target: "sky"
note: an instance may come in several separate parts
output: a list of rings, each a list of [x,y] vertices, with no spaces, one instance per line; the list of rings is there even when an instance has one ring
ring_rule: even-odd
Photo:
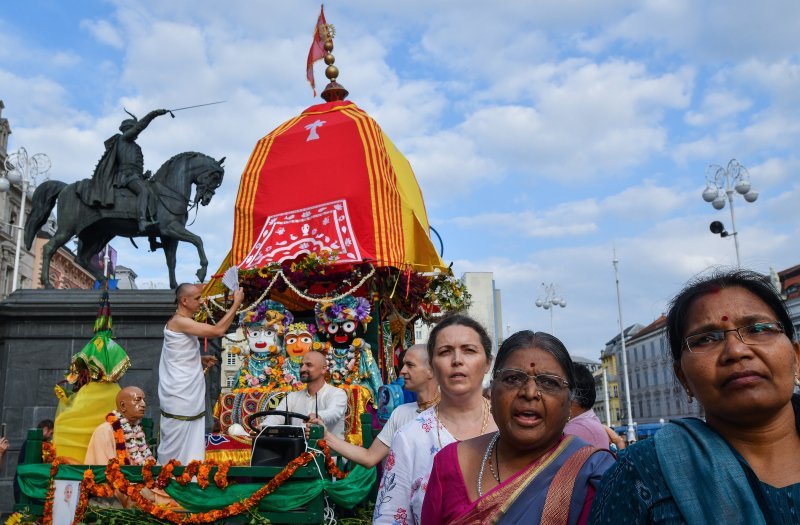
[[[800,264],[796,243],[798,233],[800,108],[799,5],[795,0],[733,1],[675,0],[404,1],[342,0],[325,5],[326,19],[336,27],[334,56],[350,100],[371,114],[412,164],[424,195],[430,222],[444,239],[444,258],[456,272],[491,271],[501,293],[504,330],[550,330],[550,313],[534,305],[551,283],[568,305],[553,312],[553,331],[573,354],[594,359],[619,330],[613,252],[617,249],[623,324],[648,324],[657,318],[686,280],[713,265],[736,265],[733,239],[710,234],[709,223],[718,219],[732,232],[729,208],[717,211],[701,199],[709,165],[725,165],[734,158],[746,167],[759,200],[751,204],[734,197],[742,266],[767,273]],[[306,59],[320,4],[307,1],[85,1],[33,0],[7,3],[0,14],[0,93],[12,130],[8,151],[45,152],[53,162],[49,178],[70,182],[89,177],[103,150],[103,141],[117,132],[124,108],[140,116],[155,108],[173,108],[221,100],[226,103],[158,118],[140,137],[146,168],[154,170],[175,153],[196,150],[227,161],[225,181],[208,207],[201,209],[190,229],[203,237],[213,272],[229,250],[238,179],[257,140],[316,102],[305,78]],[[142,288],[169,286],[163,256],[117,238],[118,262],[134,269]],[[192,281],[198,265],[196,250],[183,244],[178,253],[178,281]],[[323,63],[315,68],[317,86],[325,86]]]

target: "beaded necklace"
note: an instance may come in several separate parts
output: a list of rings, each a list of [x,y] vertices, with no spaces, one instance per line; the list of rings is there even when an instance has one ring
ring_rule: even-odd
[[[482,483],[485,467],[488,461],[490,464],[490,468],[495,479],[499,483],[499,474],[495,475],[494,469],[489,461],[492,450],[495,446],[499,438],[499,431],[493,435],[485,452],[480,466],[477,483],[477,491],[479,498],[483,496],[482,487]],[[499,470],[499,463],[498,465],[498,472]]]

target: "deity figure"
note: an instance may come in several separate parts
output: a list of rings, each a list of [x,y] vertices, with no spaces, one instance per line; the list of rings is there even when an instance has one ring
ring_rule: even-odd
[[[244,329],[249,348],[249,354],[245,356],[236,383],[236,388],[264,388],[268,389],[286,386],[283,377],[283,366],[285,359],[283,347],[283,338],[286,327],[292,323],[294,317],[282,304],[271,300],[265,300],[254,309],[243,314],[240,319],[240,324]]]
[[[299,322],[291,324],[287,327],[284,339],[286,358],[283,369],[285,383],[296,390],[305,388],[305,384],[300,380],[300,370],[303,356],[312,349],[313,344],[315,341],[316,325]]]
[[[369,314],[371,310],[369,302],[365,298],[348,296],[332,302],[316,304],[315,311],[320,338],[324,338],[331,384],[335,386],[348,385],[358,385],[367,388],[374,404],[377,399],[378,388],[383,384],[380,372],[371,352],[371,347],[362,337],[371,318]]]

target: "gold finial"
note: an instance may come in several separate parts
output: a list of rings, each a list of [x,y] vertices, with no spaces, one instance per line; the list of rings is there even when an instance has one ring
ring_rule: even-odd
[[[319,27],[320,37],[325,39],[324,48],[326,52],[324,60],[327,65],[325,72],[326,76],[330,81],[321,94],[322,98],[328,102],[344,100],[349,93],[344,87],[336,82],[339,74],[339,69],[334,65],[335,59],[332,53],[334,48],[333,39],[335,36],[335,27],[331,24],[326,24]]]

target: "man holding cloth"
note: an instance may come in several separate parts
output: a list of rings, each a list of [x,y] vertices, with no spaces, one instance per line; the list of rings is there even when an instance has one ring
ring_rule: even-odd
[[[219,338],[225,334],[244,298],[244,291],[240,288],[233,292],[233,304],[223,317],[214,325],[197,322],[193,318],[201,306],[201,285],[183,283],[176,290],[177,310],[164,327],[164,340],[159,367],[159,384],[158,391],[161,410],[160,427],[160,443],[158,449],[158,460],[163,465],[171,459],[178,459],[184,466],[192,460],[205,460],[205,388],[204,371],[218,363],[215,356],[200,354],[198,338]]]

